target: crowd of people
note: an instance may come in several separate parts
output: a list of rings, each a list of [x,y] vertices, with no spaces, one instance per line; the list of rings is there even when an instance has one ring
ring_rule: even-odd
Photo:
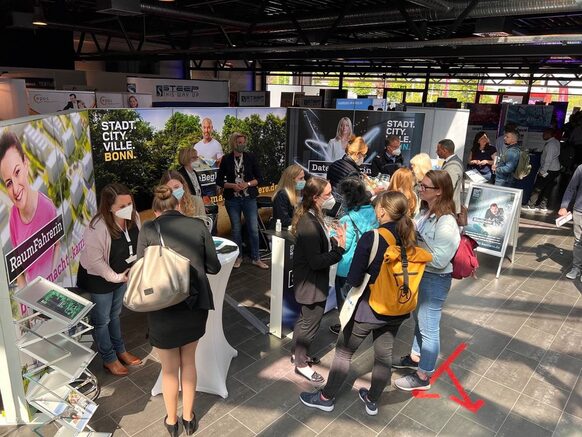
[[[335,147],[343,146],[344,153],[330,165],[326,178],[310,175],[296,163],[285,168],[272,199],[272,221],[289,228],[296,238],[293,265],[295,299],[301,308],[295,325],[290,359],[296,374],[319,387],[316,391],[301,393],[300,401],[310,407],[332,412],[338,390],[346,379],[352,356],[368,335],[373,336],[374,362],[371,386],[358,389],[368,415],[378,414],[378,402],[391,377],[391,368],[411,370],[392,384],[402,391],[428,390],[440,349],[440,318],[452,281],[452,261],[461,240],[458,218],[463,202],[465,164],[456,154],[454,142],[446,138],[438,142],[435,151],[444,164],[436,171],[427,153],[412,157],[408,168],[401,158],[399,137],[388,136],[385,151],[371,161],[372,173],[390,175],[390,185],[384,190],[371,189],[362,166],[369,149],[363,137],[352,137],[344,144],[344,133],[352,126],[340,121]],[[196,430],[197,422],[194,411],[196,380],[195,352],[198,340],[205,334],[208,312],[215,307],[206,274],[216,274],[221,268],[211,234],[216,233],[216,219],[208,221],[203,185],[198,175],[201,157],[196,146],[179,151],[180,169],[165,171],[155,191],[152,208],[156,219],[142,225],[129,188],[114,182],[101,189],[99,209],[84,234],[86,246],[81,254],[78,285],[88,291],[95,305],[91,314],[96,345],[106,370],[119,377],[128,374],[127,366],[140,365],[142,360],[125,350],[119,319],[130,267],[143,255],[146,247],[159,244],[158,225],[167,245],[191,261],[191,296],[180,304],[148,314],[148,339],[158,351],[162,365],[163,393],[167,413],[164,423],[170,435],[177,435],[180,419],[188,436]],[[262,175],[255,156],[246,150],[246,135],[234,132],[229,140],[230,153],[211,151],[212,159],[204,163],[217,167],[216,185],[222,189],[233,239],[243,254],[242,216],[246,226],[251,263],[262,270],[270,267],[260,258],[257,197]],[[417,306],[404,314],[379,309],[372,303],[372,292],[390,247],[401,248],[406,253],[429,253],[419,284]],[[509,126],[504,133],[502,152],[490,142],[485,132],[477,132],[467,165],[479,172],[488,182],[511,187],[519,155],[517,131]],[[349,321],[331,325],[330,330],[338,336],[335,354],[327,379],[313,367],[321,362],[310,350],[321,323],[330,288],[330,267],[338,265],[334,282],[338,312],[342,310],[350,291],[360,287],[362,295],[352,306]],[[550,187],[560,169],[556,164],[560,148],[553,139],[553,130],[545,130],[542,162],[529,207],[545,207]],[[558,215],[566,215],[573,208],[576,238],[573,269],[567,276],[574,280],[582,271],[582,166],[571,180]],[[415,323],[414,339],[408,355],[393,361],[392,347],[400,325],[412,315]],[[25,165],[19,150],[6,139],[2,155],[13,152],[15,164]],[[212,127],[207,124],[201,146],[212,144]],[[178,417],[178,387],[182,386],[182,419]],[[240,268],[242,254],[233,265]]]

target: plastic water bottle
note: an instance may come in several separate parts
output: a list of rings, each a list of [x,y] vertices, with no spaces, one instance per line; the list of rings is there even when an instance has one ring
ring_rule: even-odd
[[[276,232],[281,232],[282,230],[282,224],[280,219],[277,219],[276,222],[276,226],[275,228]]]

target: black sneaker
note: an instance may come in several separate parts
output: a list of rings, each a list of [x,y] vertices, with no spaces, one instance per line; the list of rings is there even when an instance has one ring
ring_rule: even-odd
[[[369,390],[365,388],[360,388],[358,393],[360,398],[364,403],[366,407],[366,413],[369,415],[373,416],[377,415],[378,411],[378,408],[376,402],[373,402],[369,400],[368,395]]]
[[[299,397],[302,403],[307,406],[312,408],[316,408],[328,412],[332,412],[334,409],[334,399],[324,400],[321,396],[321,390],[313,393],[307,392],[302,392]]]
[[[411,355],[407,355],[402,357],[401,357],[400,361],[392,364],[393,369],[394,368],[401,369],[405,369],[418,370],[418,363],[413,361],[410,356]]]
[[[329,327],[329,329],[333,334],[338,335],[341,331],[341,324],[334,324]]]

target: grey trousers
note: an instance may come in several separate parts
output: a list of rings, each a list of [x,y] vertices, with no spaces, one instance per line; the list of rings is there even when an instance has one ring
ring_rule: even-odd
[[[573,213],[573,227],[574,231],[575,239],[573,247],[573,266],[578,268],[578,269],[582,270],[582,213],[574,210]]]

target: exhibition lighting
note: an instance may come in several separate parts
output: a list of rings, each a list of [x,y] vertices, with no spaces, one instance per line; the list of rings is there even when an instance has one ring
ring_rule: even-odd
[[[32,24],[36,26],[47,26],[47,22],[41,5],[39,1],[37,1],[34,6],[33,9],[33,17]]]

